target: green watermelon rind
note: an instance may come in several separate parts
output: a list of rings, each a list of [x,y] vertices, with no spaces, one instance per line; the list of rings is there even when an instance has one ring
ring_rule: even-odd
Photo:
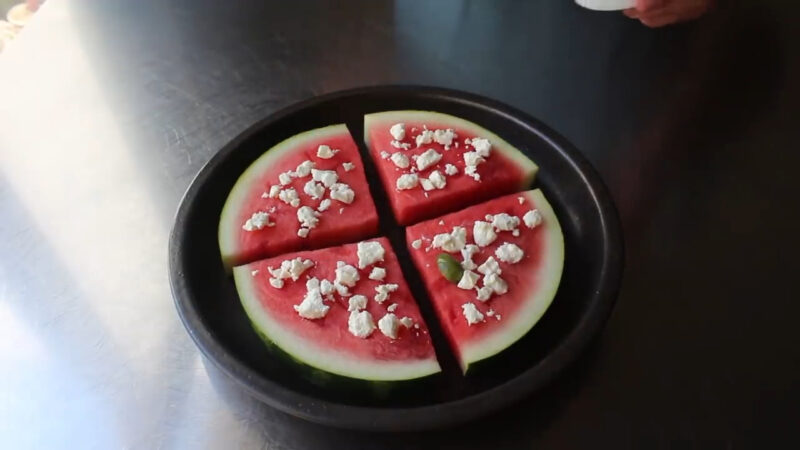
[[[432,111],[416,110],[395,110],[368,114],[364,116],[364,140],[368,147],[372,148],[368,132],[375,126],[413,121],[443,124],[455,130],[465,130],[477,136],[488,139],[492,145],[492,150],[500,152],[520,168],[524,175],[519,185],[519,189],[527,189],[533,182],[538,171],[538,167],[534,162],[518,149],[496,134],[470,121],[451,115]]]
[[[323,349],[304,340],[298,334],[277,322],[261,305],[254,283],[254,279],[247,265],[233,268],[233,275],[242,306],[256,331],[264,341],[275,346],[297,362],[328,373],[352,379],[374,382],[395,382],[420,379],[439,373],[441,369],[435,357],[426,360],[410,361],[378,361],[356,360],[350,356],[332,349]],[[307,320],[298,316],[297,320]]]
[[[242,225],[238,220],[238,215],[242,206],[246,202],[253,185],[271,165],[276,163],[306,142],[349,133],[345,124],[336,124],[303,132],[288,138],[272,147],[250,165],[237,180],[227,198],[222,210],[218,230],[218,241],[224,266],[229,271],[235,264],[234,255],[238,249],[238,235]]]
[[[543,265],[538,272],[537,289],[533,294],[522,301],[522,306],[510,316],[503,316],[502,321],[504,325],[501,331],[496,332],[478,342],[471,343],[461,348],[461,362],[463,373],[468,373],[471,366],[488,359],[500,353],[515,343],[528,333],[539,321],[551,304],[559,287],[564,265],[564,242],[562,230],[555,213],[539,188],[521,194],[528,198],[542,214],[543,218],[547,254],[543,258]]]

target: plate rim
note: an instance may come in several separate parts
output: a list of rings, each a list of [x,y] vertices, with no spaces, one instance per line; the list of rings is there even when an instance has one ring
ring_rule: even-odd
[[[598,172],[571,142],[544,123],[521,110],[496,100],[476,94],[448,88],[418,85],[377,85],[347,89],[309,98],[289,105],[255,122],[228,142],[207,161],[193,179],[181,199],[175,215],[168,243],[168,265],[171,294],[182,324],[204,357],[223,373],[252,396],[271,407],[293,416],[327,426],[364,431],[413,431],[449,427],[495,413],[520,401],[546,385],[580,356],[591,341],[602,329],[610,316],[617,299],[624,269],[625,252],[620,219],[609,191]],[[289,389],[280,384],[265,378],[228,353],[206,328],[189,298],[188,289],[180,263],[183,251],[180,245],[188,214],[200,188],[207,181],[214,168],[245,142],[267,125],[308,107],[348,97],[378,93],[398,94],[409,93],[467,103],[500,115],[537,135],[555,149],[581,175],[598,209],[605,250],[601,266],[597,301],[592,302],[580,320],[559,344],[537,363],[504,383],[457,400],[415,407],[387,408],[349,405],[315,398]]]

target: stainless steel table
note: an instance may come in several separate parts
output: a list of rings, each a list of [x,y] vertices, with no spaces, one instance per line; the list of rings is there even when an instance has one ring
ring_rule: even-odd
[[[50,0],[0,61],[0,448],[440,448],[713,447],[736,448],[780,442],[796,447],[800,399],[798,240],[800,74],[796,17],[771,2],[726,9],[696,23],[652,31],[615,13],[590,13],[569,1],[225,2],[199,1],[71,2]],[[254,121],[294,101],[334,90],[377,83],[413,83],[458,88],[494,97],[539,117],[571,139],[597,166],[612,190],[623,216],[628,254],[621,299],[601,340],[550,388],[504,413],[455,430],[409,435],[363,435],[300,422],[250,400],[205,364],[177,319],[168,287],[166,245],[174,211],[192,177],[216,150]]]

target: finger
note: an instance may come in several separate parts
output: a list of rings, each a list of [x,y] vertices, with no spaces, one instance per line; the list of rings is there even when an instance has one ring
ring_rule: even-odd
[[[639,18],[639,19],[643,25],[653,28],[657,28],[677,22],[679,18],[677,15],[668,13],[666,14],[662,14],[651,16],[644,16]]]
[[[669,0],[636,0],[636,4],[635,9],[640,12],[649,12],[658,10],[663,8],[667,6]]]
[[[623,14],[628,17],[634,19],[638,18],[639,14],[637,10],[633,8],[630,8],[623,11]]]

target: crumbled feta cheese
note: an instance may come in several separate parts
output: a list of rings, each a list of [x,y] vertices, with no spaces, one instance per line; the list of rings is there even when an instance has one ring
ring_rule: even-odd
[[[384,268],[378,267],[374,267],[371,272],[369,276],[369,279],[379,281],[384,279],[386,275],[386,271]]]
[[[489,273],[484,276],[483,281],[484,287],[488,287],[492,289],[495,294],[501,295],[506,293],[508,289],[507,283],[496,273]]]
[[[306,160],[297,166],[294,175],[295,177],[302,178],[306,177],[310,174],[313,167],[314,167],[314,163],[310,160]]]
[[[378,326],[382,334],[392,339],[396,339],[398,330],[400,324],[398,319],[395,314],[391,313],[386,313],[378,322]]]
[[[309,235],[310,231],[308,228],[304,228],[302,227],[298,229],[297,234],[298,236],[302,238],[306,238]]]
[[[416,147],[419,147],[424,144],[430,144],[433,139],[433,132],[429,130],[425,129],[415,137]]]
[[[524,213],[523,220],[527,228],[534,228],[542,223],[543,219],[542,215],[537,208]]]
[[[350,295],[348,287],[341,284],[335,283],[334,282],[334,287],[337,293],[342,297],[346,297]]]
[[[390,143],[392,147],[404,150],[409,150],[411,146],[412,145],[408,143],[404,143],[397,140],[392,140]]]
[[[317,319],[325,317],[329,311],[330,307],[324,304],[321,294],[318,288],[313,288],[308,290],[300,304],[294,306],[295,311],[302,317],[309,319]]]
[[[325,193],[325,189],[323,185],[312,180],[309,180],[304,186],[304,192],[313,199],[318,199],[322,197]]]
[[[484,320],[484,316],[476,307],[473,303],[469,302],[462,305],[462,310],[463,314],[467,321],[468,325],[472,326],[470,325],[480,322]]]
[[[456,166],[449,163],[445,165],[445,174],[449,176],[452,176],[458,173],[458,170]]]
[[[481,163],[485,161],[483,157],[482,157],[476,152],[471,151],[463,153],[463,158],[466,166],[476,166]]]
[[[255,213],[249,218],[248,218],[242,227],[244,230],[249,231],[261,230],[265,227],[272,227],[276,224],[270,221],[270,217],[268,213],[261,211]]]
[[[382,303],[389,298],[389,294],[396,291],[400,286],[396,284],[382,284],[375,287],[375,290],[377,293],[374,298],[375,302]]]
[[[318,211],[323,212],[327,210],[331,205],[331,200],[329,199],[323,199],[320,203],[318,207]]]
[[[338,181],[338,176],[335,171],[331,170],[324,170],[312,169],[311,173],[313,181],[318,181],[322,183],[326,188],[329,188]]]
[[[520,234],[519,229],[514,229],[513,231],[512,229],[512,234],[514,237],[518,237]]]
[[[481,273],[485,275],[490,273],[494,273],[498,274],[503,273],[499,266],[499,263],[491,256],[489,256],[484,263],[479,266],[477,270]]]
[[[477,294],[476,298],[478,301],[485,302],[490,299],[493,293],[494,292],[492,288],[484,286],[478,289],[477,290]]]
[[[352,171],[355,167],[355,165],[353,163],[349,162],[346,162],[342,163],[342,165],[343,169],[347,172]]]
[[[412,242],[412,247],[415,249],[417,249],[421,248],[422,244],[422,240],[421,239],[417,239]]]
[[[303,260],[302,258],[298,257],[291,260],[285,260],[281,262],[281,265],[278,269],[274,269],[268,266],[268,270],[273,278],[283,279],[292,278],[293,282],[297,280],[303,272],[309,268],[314,266],[314,263],[308,259]]]
[[[340,208],[338,212],[339,212],[340,216],[342,214],[345,208],[343,207],[341,208]]]
[[[393,303],[387,307],[387,311],[389,312],[393,312],[397,310],[398,304],[397,303]]]
[[[456,286],[461,289],[470,290],[474,288],[480,276],[470,270],[464,270],[462,277]]]
[[[484,158],[488,158],[490,155],[491,147],[491,143],[487,139],[483,138],[473,138],[470,143],[474,148],[476,153]]]
[[[440,161],[442,157],[442,155],[433,149],[428,149],[417,157],[416,162],[417,169],[421,171],[424,170]]]
[[[492,243],[498,237],[494,230],[492,224],[484,221],[475,221],[473,228],[473,238],[476,244],[481,247],[484,247]]]
[[[472,244],[467,244],[462,250],[461,248],[462,261],[461,265],[463,269],[468,270],[474,270],[477,266],[472,260],[473,255],[479,251],[479,246]]]
[[[379,241],[370,241],[368,242],[358,242],[357,247],[358,265],[359,269],[363,269],[368,266],[380,261],[384,261],[385,250]]]
[[[449,129],[441,130],[443,129],[438,129],[434,131],[434,135],[433,137],[434,141],[442,145],[446,148],[449,148],[452,143],[453,139],[457,137],[453,129]]]
[[[391,156],[390,155],[389,153],[385,151],[381,151],[380,155],[382,159],[387,159]]]
[[[348,311],[352,312],[353,311],[359,311],[365,309],[367,305],[368,300],[366,296],[362,295],[355,295],[350,298],[348,304]]]
[[[404,169],[409,167],[409,159],[406,155],[396,152],[391,155],[391,161],[399,168]]]
[[[293,207],[298,207],[300,203],[299,196],[297,192],[294,188],[288,188],[280,191],[279,195],[279,199],[285,203],[290,205]]]
[[[371,314],[367,311],[352,311],[348,319],[348,331],[356,337],[365,338],[369,337],[375,329],[375,325]]]
[[[319,285],[321,294],[324,295],[329,295],[333,293],[334,289],[334,285],[329,280],[325,279],[323,279],[320,283]]]
[[[281,173],[278,177],[280,184],[284,186],[289,184],[289,182],[290,184],[292,179],[291,175],[291,172],[283,172],[285,173]]]
[[[492,225],[499,231],[511,231],[517,228],[520,224],[520,220],[518,217],[510,215],[506,213],[501,213],[493,216]]]
[[[318,225],[319,219],[318,217],[319,213],[312,208],[308,206],[301,206],[297,211],[297,218],[299,222],[301,227],[312,229]]]
[[[523,258],[524,254],[523,250],[515,244],[506,242],[501,245],[495,250],[495,254],[499,260],[506,263],[515,264],[519,262]]]
[[[272,185],[270,188],[268,196],[270,197],[268,198],[277,198],[279,195],[282,189],[280,185]]]
[[[390,129],[390,133],[395,140],[404,140],[406,132],[404,123],[398,123],[393,125]]]
[[[411,318],[406,316],[400,319],[400,324],[409,329],[412,325],[416,326],[414,327],[419,329],[418,324],[414,324],[412,319]]]
[[[433,184],[430,180],[425,178],[421,178],[419,181],[424,190],[425,191],[429,191],[435,189],[435,188]],[[426,195],[427,197],[427,192]]]
[[[434,170],[429,175],[428,179],[436,189],[443,189],[446,185],[446,180],[444,176],[438,170]]]
[[[493,309],[489,309],[486,313],[486,316],[489,317],[493,317],[495,315],[495,311]]]
[[[346,204],[350,204],[353,202],[355,195],[354,191],[350,187],[350,186],[344,183],[334,183],[330,188],[330,197],[335,200],[339,201]]]
[[[311,277],[313,278],[309,278],[306,282],[306,287],[307,291],[310,291],[314,289],[319,289],[320,287],[320,280],[315,277]]]
[[[406,190],[414,188],[419,184],[419,178],[417,174],[403,174],[398,178],[396,182],[396,186],[398,190]]]
[[[480,182],[481,178],[479,173],[477,173],[477,166],[466,166],[465,169],[465,174],[468,176],[472,177],[476,182]]]
[[[350,287],[353,287],[360,278],[358,271],[354,266],[347,264],[341,261],[339,261],[335,270],[335,277],[334,284]]]
[[[284,281],[281,279],[274,278],[270,278],[269,281],[270,285],[277,289],[281,289],[284,285]]]
[[[517,198],[519,203],[520,204],[524,204],[525,200],[525,198],[521,196]]]
[[[317,153],[317,157],[324,159],[329,159],[333,157],[340,150],[336,149],[332,149],[327,145],[322,145],[318,146]]]
[[[496,314],[495,316],[496,320],[500,321],[501,320],[501,316],[500,314]]]
[[[457,226],[453,228],[452,233],[443,233],[435,235],[432,244],[432,248],[439,248],[447,252],[452,253],[457,252],[464,248],[466,241],[466,228]]]

